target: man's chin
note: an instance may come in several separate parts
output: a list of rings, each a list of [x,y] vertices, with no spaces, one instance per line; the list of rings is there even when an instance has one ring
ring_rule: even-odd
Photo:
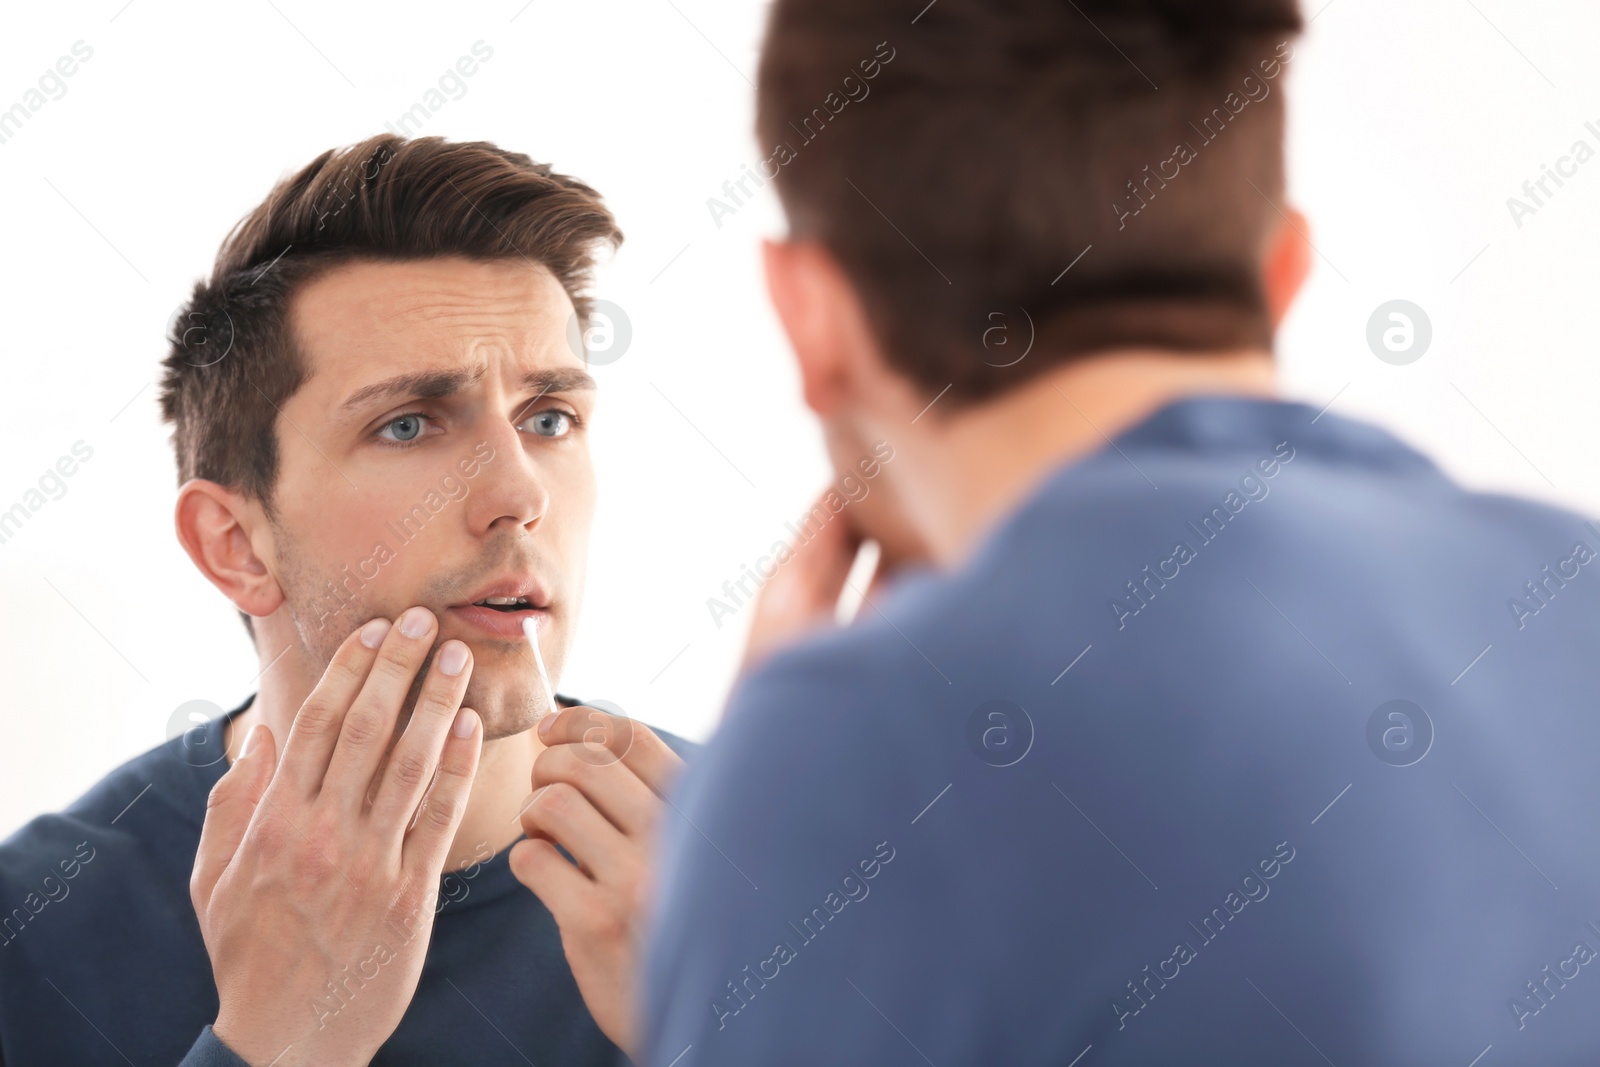
[[[471,708],[478,713],[484,724],[484,740],[489,741],[524,733],[535,726],[543,709],[544,697],[528,689],[493,685],[480,685],[475,681],[471,681],[462,700],[462,706]]]

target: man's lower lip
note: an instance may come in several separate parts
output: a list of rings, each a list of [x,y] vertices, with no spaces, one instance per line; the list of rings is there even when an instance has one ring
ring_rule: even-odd
[[[459,620],[471,628],[505,640],[524,641],[523,620],[531,617],[539,620],[540,627],[548,624],[549,609],[524,609],[510,612],[474,605],[447,608],[447,614]]]

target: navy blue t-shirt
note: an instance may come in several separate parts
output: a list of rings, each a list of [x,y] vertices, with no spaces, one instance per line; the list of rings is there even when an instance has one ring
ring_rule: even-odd
[[[1165,405],[1100,449],[1052,471],[955,572],[902,579],[853,625],[777,655],[738,686],[722,728],[678,784],[647,957],[644,1061],[650,1066],[1220,1064],[1547,1067],[1600,1061],[1600,528],[1564,509],[1465,489],[1387,431],[1291,402],[1196,396]]]
[[[219,1006],[211,968],[190,898],[189,883],[210,789],[226,770],[223,728],[250,703],[123,764],[63,812],[34,819],[0,845],[0,1016],[0,1066],[19,1067],[131,1063],[143,1067],[243,1064],[208,1032]],[[438,910],[418,988],[397,1029],[371,1062],[375,1065],[519,1064],[609,1067],[627,1061],[597,1027],[580,997],[549,910],[510,873],[508,847],[496,853],[485,843],[482,862],[442,876]],[[686,758],[697,746],[657,730],[667,745]]]

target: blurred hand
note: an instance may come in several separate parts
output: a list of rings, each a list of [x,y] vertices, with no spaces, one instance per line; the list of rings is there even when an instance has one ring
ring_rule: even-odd
[[[684,764],[647,726],[581,705],[544,717],[538,730],[547,749],[536,758],[531,779],[535,797],[520,817],[529,839],[514,844],[509,858],[513,874],[542,900],[557,922],[566,956],[584,1001],[602,1031],[626,1053],[636,1060],[635,984],[638,966],[637,949],[652,867],[652,845],[663,802],[661,798]],[[558,852],[557,844],[575,859],[576,865]]]
[[[191,882],[191,895],[214,973],[221,1004],[213,1032],[238,1055],[257,1066],[367,1064],[398,1024],[416,989],[429,939],[443,863],[464,811],[480,755],[482,733],[475,712],[459,707],[472,668],[465,644],[447,640],[436,655],[406,729],[385,761],[402,705],[438,630],[433,614],[414,607],[395,626],[376,618],[345,640],[294,720],[280,760],[272,733],[263,725],[254,726],[241,754],[212,790]]]
[[[823,524],[809,542],[790,547],[793,554],[762,587],[754,603],[753,619],[740,669],[741,675],[781,646],[818,627],[834,625],[837,604],[863,539],[841,515]],[[827,513],[825,492],[814,505]]]

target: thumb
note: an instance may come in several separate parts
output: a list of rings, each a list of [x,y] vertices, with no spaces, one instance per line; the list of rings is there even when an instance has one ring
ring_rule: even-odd
[[[237,850],[265,791],[272,778],[276,763],[275,741],[270,730],[264,723],[256,723],[246,736],[239,756],[211,790],[190,886],[192,902],[198,915],[203,917],[216,884]]]

